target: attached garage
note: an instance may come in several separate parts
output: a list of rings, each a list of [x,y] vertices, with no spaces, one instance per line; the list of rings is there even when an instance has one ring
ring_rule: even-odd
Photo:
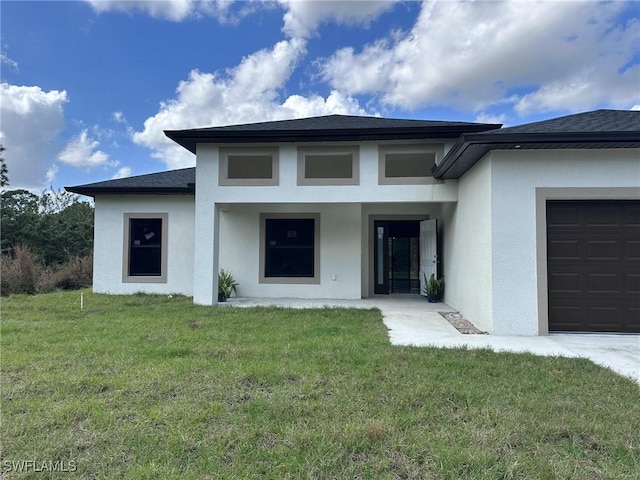
[[[640,333],[640,200],[547,200],[547,260],[549,320],[549,331]]]

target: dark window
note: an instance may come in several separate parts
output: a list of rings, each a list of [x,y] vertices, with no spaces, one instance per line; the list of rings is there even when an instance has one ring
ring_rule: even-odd
[[[135,218],[131,218],[129,226],[129,261],[128,276],[162,276],[162,219],[158,218],[147,219]]]
[[[399,177],[427,177],[432,175],[431,170],[435,163],[435,153],[427,152],[422,153],[387,153],[385,159],[385,176],[390,178]]]
[[[314,277],[314,252],[315,220],[311,218],[307,219],[265,219],[265,277]]]
[[[316,154],[309,154],[305,155],[305,179],[348,179],[353,177],[353,155],[349,153],[345,154],[334,154],[330,155]]]
[[[271,155],[230,155],[227,157],[228,167],[228,179],[273,179],[273,159]]]

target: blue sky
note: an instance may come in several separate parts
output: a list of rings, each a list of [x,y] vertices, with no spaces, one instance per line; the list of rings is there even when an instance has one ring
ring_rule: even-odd
[[[386,117],[498,122],[513,125],[597,108],[640,109],[640,4],[636,2],[431,1],[419,2],[369,1],[209,1],[175,0],[153,1],[92,0],[71,2],[2,1],[0,7],[1,35],[0,140],[9,169],[10,187],[37,191],[194,165],[194,156],[165,138],[162,130],[201,127],[332,114],[381,115]]]

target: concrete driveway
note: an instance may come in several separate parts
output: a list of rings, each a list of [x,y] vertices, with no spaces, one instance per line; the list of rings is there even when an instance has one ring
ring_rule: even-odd
[[[546,336],[523,336],[463,335],[437,312],[456,311],[444,303],[430,304],[422,297],[412,296],[381,296],[360,300],[284,299],[233,298],[226,305],[243,307],[258,306],[274,306],[294,308],[346,307],[353,308],[377,308],[381,310],[384,322],[388,329],[390,342],[394,345],[429,346],[447,348],[463,347],[472,348],[488,348],[494,351],[525,352],[543,356],[583,357],[609,368],[640,383],[640,335],[562,334],[553,334]]]

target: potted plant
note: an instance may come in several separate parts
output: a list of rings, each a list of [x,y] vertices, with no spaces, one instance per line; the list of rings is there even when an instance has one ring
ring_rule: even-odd
[[[426,274],[423,274],[425,282],[426,287],[424,291],[426,293],[427,299],[430,303],[436,303],[440,301],[444,290],[444,277],[436,279],[433,273],[427,280]]]
[[[224,302],[230,297],[232,293],[236,293],[236,288],[239,284],[235,280],[233,276],[230,272],[221,269],[219,274],[218,281],[218,302]]]

